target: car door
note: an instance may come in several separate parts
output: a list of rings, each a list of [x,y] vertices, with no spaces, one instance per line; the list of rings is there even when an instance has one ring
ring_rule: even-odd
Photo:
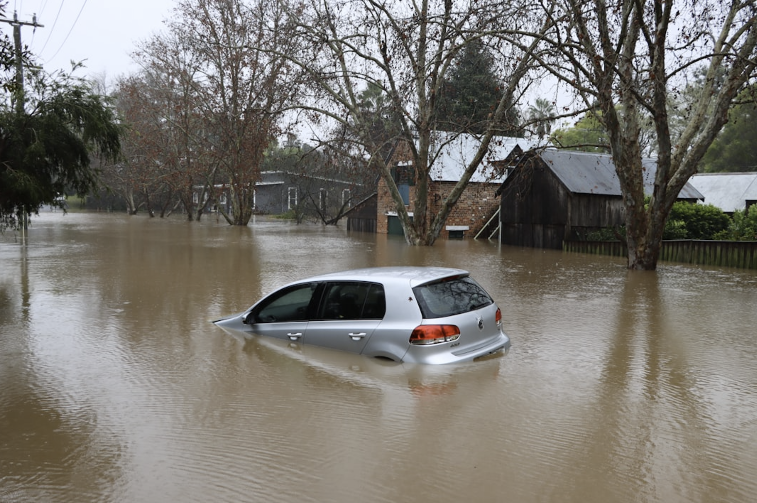
[[[308,325],[304,343],[356,353],[360,354],[385,314],[385,304],[384,290],[382,284],[360,281],[338,281],[325,283],[318,311]]]
[[[318,283],[308,282],[287,287],[275,292],[262,300],[251,310],[246,321],[251,328],[252,333],[291,341],[303,341],[308,324],[318,305]]]

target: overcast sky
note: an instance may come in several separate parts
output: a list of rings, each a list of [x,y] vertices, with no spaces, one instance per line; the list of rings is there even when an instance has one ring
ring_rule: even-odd
[[[77,72],[79,76],[105,74],[108,81],[137,69],[129,55],[135,48],[135,44],[162,30],[164,20],[168,18],[177,0],[9,0],[4,17],[12,19],[15,9],[19,21],[32,22],[32,16],[36,13],[38,23],[45,26],[35,29],[31,26],[21,26],[22,43],[29,46],[48,73],[60,69],[70,70],[70,60],[83,61],[86,68]],[[0,29],[12,36],[12,27],[6,23],[0,23]]]
[[[165,20],[169,18],[178,0],[8,0],[5,17],[11,20],[16,10],[20,22],[31,22],[35,13],[37,22],[44,27],[21,26],[22,44],[28,45],[47,72],[51,73],[59,69],[70,70],[70,61],[82,61],[86,67],[77,71],[77,75],[98,77],[105,74],[107,84],[112,85],[117,77],[139,70],[129,55],[136,49],[136,44],[163,30]],[[540,85],[539,96],[555,98],[555,91]],[[6,23],[0,23],[0,30],[12,37],[12,26]],[[523,109],[532,102],[535,98],[531,97],[524,100]]]

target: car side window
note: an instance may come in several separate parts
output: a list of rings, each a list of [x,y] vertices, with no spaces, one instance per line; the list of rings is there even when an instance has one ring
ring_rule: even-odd
[[[325,285],[323,300],[317,319],[326,320],[382,319],[385,313],[385,299],[383,286],[375,283],[361,282],[332,282]]]
[[[307,283],[305,284],[292,286],[273,294],[260,305],[255,308],[252,319],[255,323],[264,323],[294,321],[307,321],[309,318],[309,307],[313,298],[317,285],[316,283]]]

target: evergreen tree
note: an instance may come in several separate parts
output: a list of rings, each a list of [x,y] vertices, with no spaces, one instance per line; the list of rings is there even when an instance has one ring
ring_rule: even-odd
[[[438,129],[479,134],[484,132],[489,120],[493,116],[504,89],[503,83],[497,78],[494,67],[495,61],[491,54],[480,40],[473,40],[465,46],[448,73],[449,77],[442,82],[440,96],[437,106]],[[496,134],[510,136],[523,136],[519,131],[520,118],[516,109],[512,107],[500,123],[495,125]]]
[[[362,115],[369,121],[366,125],[370,136],[374,139],[375,144],[380,145],[380,155],[386,159],[391,152],[397,138],[400,133],[401,123],[394,112],[385,92],[377,83],[369,83],[367,87],[359,95],[360,106],[362,110]]]
[[[744,104],[733,108],[729,114],[729,121],[707,151],[702,160],[701,170],[705,172],[740,172],[757,171],[757,110],[754,104]]]
[[[112,159],[120,153],[120,129],[114,112],[103,97],[92,92],[90,85],[83,81],[60,77],[52,82],[43,79],[31,80],[36,85],[26,104],[29,111],[18,112],[12,97],[7,94],[8,82],[15,77],[7,70],[0,75],[4,91],[0,106],[0,229],[18,225],[24,216],[38,211],[42,205],[60,205],[59,196],[71,192],[83,196],[97,187],[99,172],[91,163],[91,155],[98,153]]]

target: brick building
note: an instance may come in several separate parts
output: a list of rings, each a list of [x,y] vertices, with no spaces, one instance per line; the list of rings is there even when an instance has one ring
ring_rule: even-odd
[[[525,144],[523,139],[493,137],[487,154],[449,215],[440,235],[440,239],[474,238],[495,215],[500,205],[500,199],[495,193],[503,180],[503,174],[493,166],[498,161],[504,160],[517,143]],[[429,214],[434,215],[439,211],[442,202],[452,190],[480,145],[479,137],[472,135],[440,132],[436,134],[433,151],[440,151],[430,171],[429,196]],[[393,177],[411,217],[415,199],[414,180],[415,175],[412,165],[412,156],[407,145],[398,144],[391,159]],[[378,183],[376,233],[403,235],[394,202],[383,179]],[[498,223],[495,217],[494,226]]]

